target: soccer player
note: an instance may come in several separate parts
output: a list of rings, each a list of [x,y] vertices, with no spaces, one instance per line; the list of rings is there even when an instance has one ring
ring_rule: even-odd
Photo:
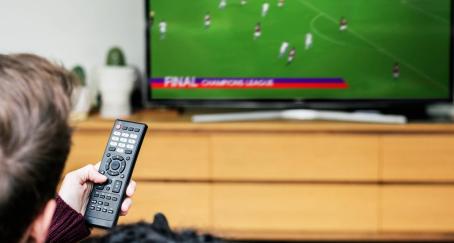
[[[222,9],[224,9],[225,8],[227,4],[227,0],[220,0],[219,8]]]
[[[240,4],[241,2],[241,5],[245,5],[247,2],[247,0],[241,0]]]
[[[165,39],[167,28],[167,22],[166,24],[165,20],[162,20],[159,24],[160,35],[160,39],[162,40]]]
[[[311,34],[310,32],[306,34],[305,41],[305,49],[307,50],[311,48],[313,43],[313,37],[312,32]]]
[[[295,57],[296,53],[296,50],[294,46],[290,51],[288,57],[287,65],[290,65],[293,61]]]
[[[266,2],[262,5],[262,17],[265,17],[267,14],[269,10],[269,4],[270,3]]]
[[[289,45],[289,43],[285,41],[281,44],[281,46],[279,52],[279,58],[282,58],[286,52]]]
[[[208,29],[211,25],[211,17],[210,13],[207,13],[204,18],[204,21],[205,29]]]
[[[393,67],[393,77],[395,80],[399,78],[400,76],[400,64],[396,62]]]
[[[348,23],[345,17],[341,17],[339,25],[340,25],[340,31],[342,32],[346,30],[347,30],[348,26]]]
[[[261,35],[261,26],[260,22],[256,24],[254,34],[254,40],[258,39]]]
[[[279,0],[278,5],[278,7],[283,7],[285,2],[285,0]]]

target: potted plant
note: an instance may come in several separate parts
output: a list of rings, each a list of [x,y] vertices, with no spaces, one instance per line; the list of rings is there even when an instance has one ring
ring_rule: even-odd
[[[83,67],[77,65],[72,70],[73,75],[75,76],[77,80],[79,85],[76,86],[72,95],[73,106],[71,116],[71,120],[83,120],[87,119],[89,113],[91,108],[91,98],[90,91],[86,84],[86,75]]]
[[[101,111],[101,116],[105,118],[112,118],[123,117],[131,114],[130,96],[133,89],[136,76],[134,68],[127,66],[124,55],[121,49],[117,47],[114,47],[109,50],[106,61],[106,66],[100,69],[99,86],[102,100]]]

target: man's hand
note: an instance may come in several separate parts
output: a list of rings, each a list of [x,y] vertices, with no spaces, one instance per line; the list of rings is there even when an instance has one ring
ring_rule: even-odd
[[[65,176],[61,187],[59,192],[59,196],[70,206],[76,211],[84,216],[89,195],[94,183],[102,183],[106,181],[107,177],[99,173],[98,170],[100,163],[94,165],[88,165],[80,169],[73,171],[69,173]],[[136,181],[131,180],[127,188],[126,193],[126,197],[122,204],[121,209],[121,215],[126,215],[132,203],[131,198],[135,191],[136,187]]]

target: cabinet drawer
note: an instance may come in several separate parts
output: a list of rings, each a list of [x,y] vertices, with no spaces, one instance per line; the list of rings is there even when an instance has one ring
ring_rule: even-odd
[[[387,180],[431,181],[439,181],[454,180],[454,135],[427,135],[403,135],[385,136],[383,139],[383,179]]]
[[[215,185],[213,191],[213,226],[218,230],[271,231],[296,231],[300,232],[311,231],[353,231],[376,232],[378,227],[378,186],[330,185],[274,185],[270,184],[254,185]]]
[[[243,135],[214,135],[212,139],[213,145],[213,170],[214,178],[222,179],[297,180],[369,180],[373,181],[378,179],[379,143],[379,137],[372,135],[338,135],[308,134],[288,135],[270,134],[262,135],[256,134],[247,134]]]
[[[382,189],[382,221],[381,230],[386,231],[423,232],[433,231],[444,232],[450,232],[454,231],[454,186],[384,186]]]
[[[208,185],[202,184],[160,183],[149,183],[138,181],[137,190],[133,199],[133,205],[128,215],[120,218],[120,223],[128,223],[140,221],[140,220],[151,221],[155,213],[160,212],[164,213],[168,219],[171,226],[178,228],[187,228],[208,229],[210,225],[210,190]]]

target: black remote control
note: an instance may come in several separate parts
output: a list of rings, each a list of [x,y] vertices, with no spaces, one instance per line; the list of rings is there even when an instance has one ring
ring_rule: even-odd
[[[100,173],[108,177],[108,180],[102,184],[95,184],[91,192],[85,213],[85,218],[88,224],[98,227],[105,228],[111,228],[117,224],[118,219],[121,209],[121,205],[125,197],[127,187],[130,181],[137,157],[145,135],[147,130],[147,125],[145,124],[122,120],[117,119],[114,124],[106,148],[104,152],[99,170]]]

